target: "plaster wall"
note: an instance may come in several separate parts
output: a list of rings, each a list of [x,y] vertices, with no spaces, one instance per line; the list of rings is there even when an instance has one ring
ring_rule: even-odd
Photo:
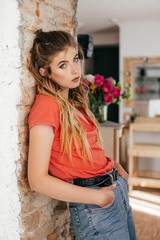
[[[19,45],[18,39],[20,38],[20,34],[18,29],[19,23],[20,13],[18,9],[18,5],[17,1],[11,0],[13,1],[8,0],[4,1],[0,1],[0,62],[0,92],[1,90],[0,99],[0,167],[0,235],[0,239],[11,240],[18,240],[20,231],[19,220],[19,216],[21,209],[21,205],[19,197],[20,192],[19,191],[17,179],[17,170],[16,161],[19,159],[20,155],[18,148],[19,139],[18,138],[18,128],[17,124],[18,120],[18,113],[16,107],[18,101],[20,97],[20,90],[19,85],[21,62],[21,51]]]

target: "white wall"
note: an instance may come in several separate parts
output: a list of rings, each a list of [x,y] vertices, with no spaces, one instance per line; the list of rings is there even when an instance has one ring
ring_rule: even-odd
[[[139,21],[129,22],[124,22],[120,24],[120,52],[121,62],[123,59],[123,57],[128,56],[133,56],[131,57],[138,56],[159,56],[160,54],[160,19],[159,21],[155,21],[151,20],[153,21],[145,21],[137,22]]]
[[[93,33],[91,34],[93,38],[94,45],[115,45],[119,44],[119,33],[118,31],[116,32],[101,32]]]
[[[20,70],[20,49],[18,40],[19,38],[19,32],[18,28],[19,24],[19,17],[18,5],[16,0],[7,0],[3,1],[0,1],[0,70],[0,240],[20,240],[19,231],[20,233],[19,222],[20,205],[19,198],[19,191],[17,186],[16,167],[16,161],[19,157],[18,144],[18,132],[17,127],[18,115],[16,107],[19,98],[20,92],[19,88]]]

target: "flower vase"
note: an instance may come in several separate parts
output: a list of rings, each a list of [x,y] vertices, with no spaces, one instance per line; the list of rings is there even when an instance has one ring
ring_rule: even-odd
[[[96,102],[95,102],[89,107],[91,107],[91,111],[92,111],[95,117],[98,121],[98,122],[102,123],[106,121],[107,119],[108,109],[108,105],[106,104],[102,104],[100,105]]]
[[[101,123],[105,122],[107,119],[108,109],[108,105],[100,105],[99,108],[99,115],[97,120]]]

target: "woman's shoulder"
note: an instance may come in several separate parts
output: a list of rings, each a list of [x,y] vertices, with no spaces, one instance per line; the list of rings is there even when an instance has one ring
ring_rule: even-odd
[[[55,126],[57,126],[57,125],[59,121],[59,116],[60,112],[59,110],[59,106],[55,98],[51,96],[44,94],[38,93],[36,96],[35,100],[30,112],[28,120],[30,126],[32,126],[38,124],[47,124]]]
[[[40,93],[38,93],[35,98],[35,99],[34,103],[32,107],[33,109],[38,107],[43,109],[43,108],[47,109],[46,108],[49,110],[50,109],[54,109],[55,112],[55,110],[59,111],[59,106],[57,101],[54,97],[54,95],[52,98],[52,96]]]
[[[55,105],[59,106],[58,105],[58,104],[55,98],[54,97],[54,96],[49,95],[41,93],[39,93],[36,95],[35,102],[44,104],[49,103]]]

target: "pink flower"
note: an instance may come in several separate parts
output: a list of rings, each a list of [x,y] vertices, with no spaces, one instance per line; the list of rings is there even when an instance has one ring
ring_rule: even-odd
[[[104,93],[110,93],[112,91],[113,87],[110,83],[106,82],[105,82],[101,85],[100,89],[101,88]]]
[[[107,103],[112,103],[114,99],[113,95],[111,94],[105,94],[104,97],[104,102]]]
[[[104,78],[102,75],[96,74],[95,76],[94,83],[99,86],[102,85],[105,79]]]
[[[116,80],[112,78],[114,77],[108,77],[110,78],[106,78],[105,81],[109,82],[112,86],[115,86],[116,84]]]
[[[118,87],[114,87],[112,91],[113,96],[116,97],[120,97],[121,96],[120,89]]]

